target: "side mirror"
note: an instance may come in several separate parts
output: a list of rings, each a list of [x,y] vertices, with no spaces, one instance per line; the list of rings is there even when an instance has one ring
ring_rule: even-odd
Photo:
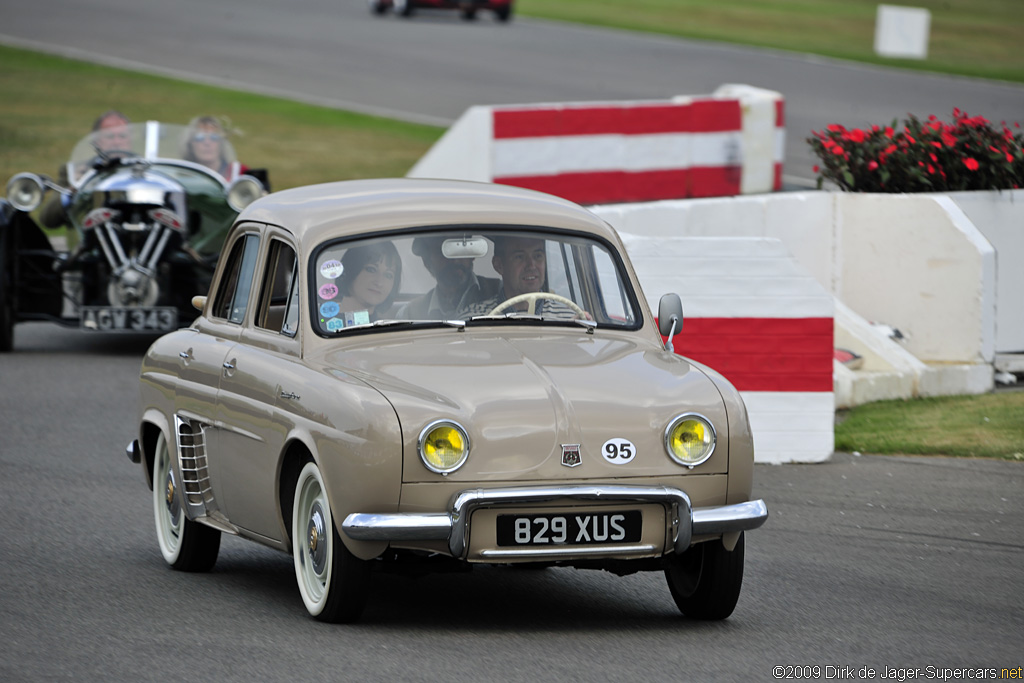
[[[672,341],[673,337],[681,331],[683,323],[683,311],[680,298],[677,294],[671,293],[662,296],[659,303],[659,308],[658,317],[660,334],[667,337],[666,345],[666,349],[670,351],[674,351]]]
[[[195,308],[201,312],[204,310],[207,299],[207,296],[197,295],[191,298],[191,302],[194,308]]]

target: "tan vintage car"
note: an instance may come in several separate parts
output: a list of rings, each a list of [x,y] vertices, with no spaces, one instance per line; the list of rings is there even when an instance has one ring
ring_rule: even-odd
[[[617,233],[576,203],[508,186],[448,181],[398,179],[333,183],[278,192],[257,200],[242,212],[229,233],[208,295],[193,302],[202,312],[190,327],[161,336],[149,349],[142,364],[138,438],[127,447],[152,489],[157,536],[164,559],[176,570],[205,571],[215,565],[222,533],[235,534],[292,554],[300,594],[310,615],[327,622],[356,621],[365,606],[369,571],[388,562],[396,569],[429,561],[594,568],[625,574],[643,570],[663,570],[678,609],[693,619],[722,619],[731,615],[741,590],[745,532],[768,518],[764,501],[751,499],[754,452],[746,410],[738,392],[720,374],[672,352],[671,341],[683,322],[679,296],[666,294],[654,319]]]

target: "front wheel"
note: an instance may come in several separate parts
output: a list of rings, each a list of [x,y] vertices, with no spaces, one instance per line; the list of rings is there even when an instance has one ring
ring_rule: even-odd
[[[181,507],[181,495],[165,437],[161,432],[157,440],[153,471],[153,502],[157,536],[161,552],[165,560],[172,568],[183,571],[200,572],[209,571],[215,564],[219,551],[221,535],[218,530],[187,519]]]
[[[720,540],[707,541],[694,546],[681,555],[673,556],[670,567],[665,570],[667,582],[674,601],[681,612],[690,618],[705,620],[723,620],[731,615],[737,603],[742,584],[744,560],[744,537],[742,532],[733,551],[728,551]]]
[[[303,467],[296,483],[292,515],[292,550],[295,573],[300,593],[309,614],[318,620],[333,623],[351,623],[357,621],[365,606],[369,579],[369,564],[353,556],[341,541],[335,526],[320,470],[313,461]]]

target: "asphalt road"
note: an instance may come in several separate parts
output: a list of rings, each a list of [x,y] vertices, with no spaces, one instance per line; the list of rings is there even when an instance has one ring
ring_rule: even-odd
[[[475,23],[464,22],[453,12],[422,12],[411,20],[370,15],[365,0],[291,0],[287,3],[244,0],[36,0],[30,3],[0,0],[0,41],[120,66],[343,108],[447,126],[471,105],[575,101],[654,99],[708,94],[724,83],[744,83],[781,92],[786,97],[786,180],[797,187],[810,181],[815,160],[804,139],[832,122],[853,126],[888,123],[912,113],[924,118],[933,113],[948,120],[954,107],[998,121],[1024,121],[1024,86],[869,67],[776,51],[749,49],[516,18],[508,25],[498,24],[485,13]],[[83,120],[91,120],[96,112],[83,112]]]
[[[748,536],[745,589],[732,619],[705,625],[680,618],[660,574],[628,576],[560,569],[532,572],[493,569],[418,578],[378,575],[363,623],[346,627],[323,626],[307,617],[295,586],[290,557],[228,537],[213,573],[189,576],[166,569],[155,542],[149,490],[122,450],[134,433],[138,367],[149,338],[94,336],[41,323],[17,326],[14,353],[0,356],[0,675],[3,681],[81,680],[126,681],[294,681],[298,680],[477,681],[773,680],[773,667],[821,667],[782,670],[793,678],[837,679],[845,666],[856,681],[863,666],[894,679],[916,667],[923,678],[934,668],[1022,667],[1020,635],[1024,630],[1024,470],[1018,462],[838,455],[829,464],[756,467],[755,495],[765,498],[772,513],[767,525]],[[272,2],[123,0],[0,2],[0,40],[114,63],[337,106],[444,124],[470,104],[635,98],[707,93],[726,81],[779,89],[788,97],[790,171],[808,131],[834,121],[857,125],[914,113],[946,113],[956,106],[997,119],[1023,116],[1024,88],[880,70],[786,55],[517,20],[507,27],[485,20],[467,25],[450,15],[372,19],[361,0]]]
[[[619,577],[602,572],[554,569],[539,572],[491,568],[417,578],[376,575],[365,619],[355,626],[325,626],[310,619],[301,605],[289,556],[235,538],[227,537],[213,573],[185,575],[166,568],[155,541],[150,492],[122,449],[134,435],[138,368],[149,338],[94,335],[35,322],[16,327],[15,353],[0,355],[0,569],[0,681],[514,681],[773,680],[773,666],[819,666],[818,680],[828,679],[828,667],[889,669],[978,668],[1022,666],[1020,634],[1024,632],[1024,465],[1009,461],[838,455],[824,465],[756,466],[754,494],[767,500],[772,515],[764,527],[748,535],[745,583],[737,610],[725,623],[695,623],[679,617],[660,573]]]

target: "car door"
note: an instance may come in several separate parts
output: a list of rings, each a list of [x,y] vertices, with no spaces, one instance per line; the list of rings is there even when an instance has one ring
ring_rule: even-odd
[[[298,400],[299,389],[289,377],[295,375],[289,368],[299,359],[298,316],[298,271],[294,246],[284,231],[271,230],[266,236],[249,311],[243,323],[239,342],[228,351],[218,394],[219,443],[217,456],[223,469],[231,474],[219,486],[222,505],[232,523],[251,532],[275,540],[284,541],[282,522],[273,503],[277,496],[277,464],[290,426],[275,408],[278,400]]]
[[[223,423],[219,401],[220,385],[228,369],[226,365],[229,352],[236,345],[241,334],[241,323],[250,298],[260,243],[259,232],[239,232],[225,248],[225,262],[212,291],[213,304],[207,307],[207,314],[195,323],[194,334],[185,340],[178,352],[180,361],[179,382],[175,392],[175,414],[187,425],[178,427],[181,458],[191,456],[187,447],[199,442],[206,457],[192,464],[201,470],[193,475],[199,489],[207,490],[205,508],[210,515],[226,513],[221,501],[223,482],[230,480],[231,475],[225,468],[221,456]],[[183,428],[195,436],[181,436]]]

